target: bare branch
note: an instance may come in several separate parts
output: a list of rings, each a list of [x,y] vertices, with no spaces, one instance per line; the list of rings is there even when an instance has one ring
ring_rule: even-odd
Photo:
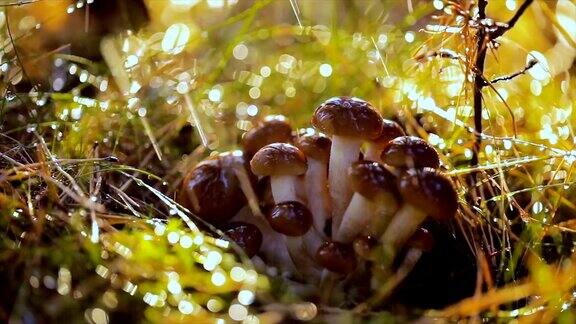
[[[485,19],[486,17],[486,9],[488,4],[488,0],[479,0],[478,3],[478,10],[479,20]]]
[[[474,126],[476,135],[471,162],[473,166],[478,164],[478,154],[481,147],[482,121],[482,88],[490,84],[484,78],[483,74],[487,48],[486,43],[496,39],[515,26],[517,22],[532,2],[534,0],[525,0],[510,20],[506,24],[496,23],[497,28],[493,31],[489,31],[485,28],[479,28],[476,35],[477,39],[476,50],[477,50],[474,68]],[[488,0],[478,0],[478,16],[477,21],[481,23],[486,17],[486,8],[488,4]],[[526,68],[519,73],[496,79],[491,83],[495,82],[509,80],[524,72],[536,64],[530,61]]]
[[[534,0],[526,0],[520,7],[513,17],[509,20],[508,25],[508,29],[509,29],[513,28],[516,23],[523,14],[525,11],[533,1]]]
[[[497,38],[501,36],[509,30],[514,27],[514,26],[523,14],[533,1],[534,0],[527,0],[522,3],[522,4],[511,19],[505,24],[496,29],[494,32],[490,33],[490,37],[492,40]]]
[[[483,127],[482,122],[482,89],[485,83],[483,77],[487,46],[486,45],[486,28],[480,28],[477,33],[476,56],[474,66],[474,85],[473,96],[474,118],[474,128],[476,136],[473,148],[473,154],[471,160],[471,164],[475,167],[478,163],[478,156],[481,146],[482,137],[481,136]],[[486,17],[486,8],[489,0],[479,0],[478,7],[478,21],[483,21]],[[474,174],[472,178],[476,178]]]
[[[523,68],[519,71],[516,72],[509,75],[503,76],[496,78],[491,81],[488,82],[492,84],[503,81],[509,81],[518,76],[524,74],[530,69],[534,67],[538,62],[536,59],[531,59],[524,68]]]

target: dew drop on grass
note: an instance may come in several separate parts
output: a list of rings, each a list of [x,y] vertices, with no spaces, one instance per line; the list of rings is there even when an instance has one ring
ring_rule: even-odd
[[[162,41],[162,49],[167,53],[173,54],[177,54],[183,51],[188,40],[190,36],[190,29],[185,24],[181,23],[177,23],[172,25],[168,28]]]
[[[533,214],[538,214],[543,211],[543,204],[539,201],[538,201],[533,204],[532,209]]]

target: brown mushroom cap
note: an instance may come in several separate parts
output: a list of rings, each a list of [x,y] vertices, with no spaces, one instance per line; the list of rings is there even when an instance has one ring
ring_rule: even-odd
[[[271,227],[276,231],[287,236],[302,236],[312,227],[313,217],[309,209],[303,204],[297,201],[287,201],[276,204],[267,214],[267,219]]]
[[[405,133],[399,124],[394,121],[386,119],[383,119],[383,125],[382,130],[379,136],[375,139],[371,140],[372,144],[377,146],[382,149],[388,142],[398,137],[405,136]]]
[[[331,140],[327,137],[320,135],[314,134],[309,135],[304,135],[299,137],[296,141],[296,146],[309,158],[318,160],[324,162],[329,160],[331,144]]]
[[[341,274],[349,274],[356,268],[357,262],[354,251],[351,245],[338,242],[324,242],[319,248],[316,254],[316,259],[319,264],[330,271]]]
[[[401,136],[389,141],[381,154],[381,158],[383,162],[389,165],[400,168],[406,168],[410,167],[417,168],[429,167],[434,168],[438,168],[440,164],[438,153],[432,146],[422,139],[414,136]]]
[[[450,179],[440,172],[431,168],[424,168],[422,169],[413,169],[409,170],[402,175],[399,182],[399,186],[400,192],[404,201],[426,212],[429,216],[439,220],[445,220],[453,217],[457,211],[458,205],[457,194]]]
[[[234,216],[246,203],[246,198],[240,186],[239,180],[236,176],[234,168],[245,163],[243,157],[230,154],[202,161],[184,177],[178,195],[178,201],[184,206],[203,219],[213,224],[217,225],[225,222]]]
[[[305,173],[307,168],[307,163],[305,155],[296,147],[290,144],[284,143],[273,143],[265,146],[258,151],[253,157],[250,163],[253,173],[259,176],[282,175],[299,175]]]
[[[378,137],[382,130],[382,118],[372,105],[364,100],[353,97],[334,97],[321,104],[315,111],[312,120],[313,126],[325,133],[329,135],[334,135],[364,139],[374,139]]]
[[[259,250],[262,243],[263,237],[261,232],[258,227],[252,224],[244,222],[232,222],[227,225],[227,229],[224,233],[246,252],[249,258],[250,257],[254,256]]]
[[[407,243],[408,247],[425,251],[431,251],[435,244],[434,236],[433,238],[432,234],[426,228],[420,227],[412,236]]]
[[[394,175],[380,164],[376,162],[363,160],[355,162],[349,169],[349,176],[351,181],[352,187],[354,191],[369,199],[374,199],[380,194],[392,192],[393,193],[397,193],[396,179]]]
[[[292,142],[292,127],[283,115],[274,115],[266,117],[266,119],[255,127],[249,130],[242,138],[242,144],[244,151],[247,156],[252,156],[261,148],[269,144],[277,142]]]

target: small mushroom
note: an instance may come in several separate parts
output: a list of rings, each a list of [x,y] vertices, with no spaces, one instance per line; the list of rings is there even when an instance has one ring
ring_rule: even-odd
[[[377,162],[365,161],[357,161],[350,167],[349,174],[354,194],[344,214],[339,230],[334,237],[335,240],[341,242],[350,242],[370,224],[382,227],[398,208],[396,197],[396,180],[394,175]],[[377,228],[369,229],[375,233],[379,232]]]
[[[308,208],[300,202],[296,201],[284,201],[286,202],[281,202],[275,205],[267,215],[270,226],[276,231],[290,237],[299,237],[305,234],[309,230],[312,225],[312,216]]]
[[[409,239],[406,244],[407,249],[405,255],[404,259],[399,267],[406,269],[412,269],[416,264],[423,254],[424,252],[428,252],[432,250],[435,244],[434,238],[430,232],[424,227],[419,227],[415,233]]]
[[[332,141],[330,153],[329,172],[329,188],[333,206],[332,233],[337,233],[344,212],[352,195],[349,178],[345,176],[350,166],[359,158],[360,148],[363,142],[377,138],[380,134],[382,129],[382,118],[369,102],[353,97],[337,97],[326,100],[315,111],[311,122],[318,130],[330,136]]]
[[[266,146],[259,150],[252,160],[251,164],[254,171],[258,175],[270,175],[261,179],[269,179],[271,185],[267,186],[266,180],[262,181],[263,199],[261,202],[267,203],[265,194],[268,187],[270,186],[273,200],[272,204],[268,203],[270,209],[277,203],[288,201],[303,201],[300,192],[304,190],[297,190],[302,187],[298,175],[305,172],[307,168],[307,163],[306,158],[302,152],[294,146],[284,143],[274,143]],[[310,255],[314,253],[319,245],[322,243],[322,235],[314,229],[305,233],[302,239],[305,251]]]
[[[258,227],[262,235],[262,239],[265,244],[262,244],[259,251],[259,256],[265,259],[268,265],[277,267],[282,273],[290,274],[296,273],[296,269],[287,248],[284,236],[276,231],[272,229],[266,217],[256,216],[247,205],[231,219],[231,222],[241,222],[253,224]],[[267,211],[274,206],[272,205],[268,207],[264,206],[263,210]]]
[[[299,201],[285,201],[277,204],[267,213],[267,218],[270,225],[274,230],[284,235],[289,252],[297,270],[310,280],[318,279],[319,271],[314,263],[307,253],[302,239],[305,234],[309,232],[313,222],[313,216],[307,207]]]
[[[346,275],[356,270],[357,262],[354,250],[350,244],[340,243],[342,242],[328,241],[321,245],[316,254],[316,259],[319,264],[330,271],[342,275]]]
[[[435,240],[430,231],[423,227],[419,227],[417,231],[412,235],[406,244],[409,250],[428,251],[432,250],[435,244]]]
[[[392,293],[412,271],[424,252],[431,250],[434,244],[434,240],[431,234],[425,229],[420,227],[412,236],[406,244],[408,248],[406,255],[395,272],[388,277],[387,278],[384,284],[373,277],[372,285],[375,290],[375,292],[367,302],[357,307],[358,310],[369,308],[373,305],[381,304],[385,299],[389,297]],[[379,276],[380,275],[377,271],[373,276]],[[388,262],[392,262],[392,260],[388,260]],[[373,269],[378,270],[379,268]]]
[[[369,260],[373,257],[371,256],[373,249],[377,247],[378,241],[376,238],[370,235],[362,235],[355,238],[353,242],[353,247],[356,254],[361,258],[365,260]]]
[[[406,244],[407,249],[405,255],[405,256],[400,265],[397,272],[400,275],[398,283],[399,283],[406,277],[400,274],[409,274],[416,265],[420,259],[423,254],[432,250],[435,244],[434,238],[430,232],[424,227],[419,227],[417,231],[412,235]]]
[[[177,198],[180,203],[198,216],[212,224],[217,225],[223,224],[234,216],[246,203],[246,197],[244,193],[239,179],[236,174],[235,168],[239,165],[244,165],[244,158],[240,155],[227,154],[206,160],[200,163],[185,176],[178,192]]]
[[[331,142],[329,138],[317,134],[301,135],[296,142],[296,146],[307,156],[308,166],[305,176],[305,185],[308,204],[314,217],[314,227],[318,233],[323,233],[325,228],[326,220],[330,218],[330,198],[328,190],[328,170],[327,166],[329,158]]]
[[[446,220],[452,218],[456,213],[458,206],[457,194],[450,179],[437,170],[429,168],[407,170],[401,177],[399,183],[400,193],[403,199],[404,203],[393,218],[382,237],[382,241],[385,248],[390,249],[392,253],[404,244],[417,229],[427,216],[431,217],[437,220]]]
[[[383,127],[379,137],[368,142],[367,148],[364,157],[364,159],[378,162],[382,162],[381,158],[381,154],[384,148],[388,142],[398,137],[405,135],[404,131],[396,122],[389,120],[383,118]]]
[[[327,241],[320,246],[316,254],[316,262],[324,268],[321,275],[321,279],[319,286],[320,301],[324,304],[328,304],[332,296],[333,289],[342,278],[347,275],[352,273],[357,268],[357,261],[352,245],[339,242],[331,241]]]
[[[267,145],[273,143],[279,142],[292,143],[292,127],[284,116],[280,115],[272,115],[266,117],[263,122],[260,123],[255,127],[249,130],[242,138],[242,146],[247,157],[253,156],[258,150]]]
[[[260,249],[262,243],[263,237],[261,232],[257,226],[249,223],[243,222],[232,222],[227,225],[227,229],[224,233],[231,239],[239,246],[244,250],[248,257],[251,257],[258,253]]]
[[[400,169],[413,168],[420,168],[429,167],[435,169],[439,167],[440,163],[439,157],[437,151],[427,142],[420,138],[412,136],[402,136],[391,140],[384,148],[381,154],[381,160],[386,164]]]
[[[297,194],[297,190],[299,186],[298,176],[305,173],[307,168],[307,161],[305,155],[296,147],[290,144],[284,143],[272,143],[261,148],[253,157],[250,163],[253,174],[260,176],[270,176],[272,193],[275,203],[299,200]]]

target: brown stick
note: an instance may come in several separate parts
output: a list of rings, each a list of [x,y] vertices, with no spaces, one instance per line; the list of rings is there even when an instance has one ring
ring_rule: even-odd
[[[486,8],[489,0],[479,0],[478,5],[479,13],[478,19],[480,23],[477,36],[477,51],[474,68],[474,95],[473,99],[474,115],[475,142],[473,149],[473,155],[470,163],[475,167],[478,163],[478,155],[481,145],[482,138],[481,137],[483,125],[482,124],[482,89],[484,85],[483,76],[487,47],[485,42],[486,38],[486,29],[481,24],[482,20],[486,19]]]
[[[509,81],[520,75],[524,74],[525,73],[530,69],[535,66],[538,62],[537,60],[533,59],[531,59],[526,66],[519,71],[513,73],[509,75],[499,77],[487,82],[487,86],[489,84],[494,84],[498,82],[505,81]]]
[[[482,88],[487,85],[483,75],[488,43],[503,35],[509,30],[513,28],[522,15],[534,0],[525,0],[511,19],[507,23],[499,25],[497,29],[492,32],[487,32],[486,28],[482,25],[484,19],[487,18],[486,13],[486,8],[488,4],[488,0],[479,0],[478,5],[478,30],[477,37],[477,51],[474,68],[474,87],[473,91],[474,95],[473,101],[474,115],[475,142],[473,148],[473,155],[471,159],[471,165],[475,167],[478,163],[478,156],[481,146],[483,125],[482,124]]]

